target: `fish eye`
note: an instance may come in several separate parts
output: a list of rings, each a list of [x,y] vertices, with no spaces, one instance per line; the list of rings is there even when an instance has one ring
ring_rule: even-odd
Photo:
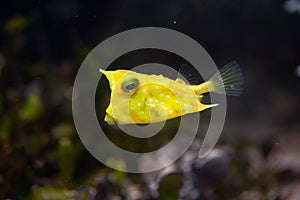
[[[135,85],[137,84],[133,83],[131,83],[125,87],[127,90],[131,90],[135,88],[136,86]]]
[[[121,87],[123,91],[128,92],[129,92],[135,89],[139,86],[139,81],[135,78],[131,78],[129,79],[125,79],[123,82]]]

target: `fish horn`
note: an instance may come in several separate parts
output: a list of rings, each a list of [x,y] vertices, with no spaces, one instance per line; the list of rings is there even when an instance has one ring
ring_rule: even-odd
[[[105,70],[104,70],[100,68],[99,71],[101,73],[105,74]]]

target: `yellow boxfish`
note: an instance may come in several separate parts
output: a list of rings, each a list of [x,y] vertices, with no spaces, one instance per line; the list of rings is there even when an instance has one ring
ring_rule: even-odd
[[[236,96],[240,95],[242,90],[241,86],[243,81],[242,74],[238,64],[234,61],[225,66],[207,81],[198,85],[190,85],[183,80],[180,76],[175,80],[170,79],[161,75],[153,75],[139,73],[128,70],[120,70],[108,71],[100,69],[99,71],[105,75],[109,82],[111,92],[110,103],[106,111],[105,120],[109,125],[118,124],[148,124],[167,120],[191,113],[198,112],[219,105],[217,104],[213,104],[207,105],[200,102],[203,94],[210,92]]]

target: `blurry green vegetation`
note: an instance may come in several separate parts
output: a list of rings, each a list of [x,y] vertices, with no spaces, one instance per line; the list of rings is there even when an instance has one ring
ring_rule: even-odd
[[[16,15],[18,16],[14,16],[7,21],[4,27],[4,29],[7,33],[12,34],[18,33],[22,31],[29,25],[29,21],[26,17]]]
[[[182,188],[183,175],[180,173],[172,173],[174,174],[169,174],[166,176],[161,178],[163,179],[161,181],[160,179],[158,191],[161,195],[160,198],[166,200],[172,200],[180,198],[178,197],[181,186]]]
[[[43,111],[43,103],[37,95],[33,94],[29,94],[26,99],[25,102],[24,106],[20,109],[19,114],[20,119],[23,120],[34,121],[32,120],[36,119],[41,116],[41,115]]]
[[[58,162],[60,166],[61,172],[60,170],[60,175],[61,179],[67,181],[71,181],[73,176],[74,171],[76,166],[76,162],[78,157],[77,152],[78,150],[74,144],[74,143],[71,138],[71,136],[75,134],[73,127],[69,124],[62,124],[60,125],[59,125],[53,129],[52,134],[54,138],[58,139],[58,146],[56,151],[59,159]]]
[[[78,198],[75,191],[65,189],[61,189],[48,187],[44,187],[42,188],[38,188],[34,189],[32,194],[30,197],[30,199],[35,200],[58,200],[75,199],[76,197]]]

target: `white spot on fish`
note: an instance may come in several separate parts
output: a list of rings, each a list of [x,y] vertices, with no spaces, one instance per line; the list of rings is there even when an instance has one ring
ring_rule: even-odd
[[[193,98],[195,96],[192,94],[190,94],[190,97]]]
[[[179,100],[174,101],[177,103],[179,103]]]
[[[139,108],[141,105],[141,103],[139,101],[138,104],[137,104]]]
[[[125,102],[125,99],[123,98],[122,97],[121,102]]]
[[[151,102],[154,100],[151,98],[150,97],[148,101]]]
[[[157,91],[159,87],[157,86],[154,87]]]
[[[156,103],[158,103],[158,100],[156,99],[153,101]]]
[[[161,104],[164,105],[166,103],[162,101]]]
[[[188,107],[188,104],[184,103],[184,105],[183,103],[184,107]]]
[[[160,96],[164,96],[164,94],[162,93],[160,93]]]
[[[117,108],[117,105],[114,105],[114,108]]]
[[[182,93],[179,91],[176,93],[179,95]]]
[[[162,108],[165,110],[167,110],[167,108],[165,107]]]
[[[144,89],[143,88],[142,93],[146,93],[146,89]]]
[[[134,110],[134,107],[132,106],[129,108],[132,110]]]
[[[173,113],[173,111],[171,110],[169,110],[169,113]]]
[[[144,111],[141,111],[141,114],[144,114]]]
[[[168,95],[166,95],[166,98],[169,99],[171,97]]]

